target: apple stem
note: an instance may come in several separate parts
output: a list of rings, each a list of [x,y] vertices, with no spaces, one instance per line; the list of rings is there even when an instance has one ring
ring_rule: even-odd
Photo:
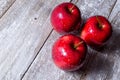
[[[79,42],[78,44],[74,45],[74,47],[75,49],[83,43],[83,41]]]
[[[75,5],[74,5],[69,9],[70,11],[71,12]],[[78,1],[79,0],[75,0],[77,1],[73,4],[76,4]],[[70,0],[70,2],[71,4],[73,0]]]
[[[99,28],[102,28],[102,24],[99,18],[98,17],[97,15],[96,18],[99,24]]]

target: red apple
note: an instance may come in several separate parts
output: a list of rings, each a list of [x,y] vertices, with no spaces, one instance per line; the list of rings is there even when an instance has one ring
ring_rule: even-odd
[[[70,34],[66,34],[68,35],[65,35],[59,38],[54,44],[52,50],[52,58],[54,62],[56,65],[57,66],[61,69],[68,71],[73,71],[79,69],[82,65],[86,56],[87,48],[85,43],[80,37]]]
[[[54,29],[55,30],[59,33],[62,34],[78,30],[80,28],[81,20],[81,14],[79,9],[75,4],[68,2],[64,3],[62,3],[55,7],[52,12],[51,15],[51,20],[50,18],[51,22],[51,23]]]
[[[80,35],[83,40],[89,45],[90,45],[90,46],[95,48],[96,47],[101,47],[110,37],[112,33],[112,27],[110,23],[105,17],[98,15],[97,16],[93,16],[91,17],[86,21],[85,25],[82,30]]]

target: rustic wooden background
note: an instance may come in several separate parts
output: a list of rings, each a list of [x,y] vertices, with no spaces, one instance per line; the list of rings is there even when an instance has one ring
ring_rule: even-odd
[[[57,68],[53,63],[51,57],[51,48],[54,42],[60,35],[58,34],[52,29],[49,18],[50,18],[50,14],[53,8],[60,3],[64,2],[68,2],[71,0],[0,0],[0,80],[120,80],[120,0],[79,0],[77,4],[76,4],[79,8],[81,11],[83,20],[85,20],[89,17],[93,15],[102,15],[109,19],[113,27],[113,34],[111,38],[107,43],[102,50],[99,51],[93,50],[89,48],[88,59],[87,57],[86,63],[81,70],[74,72],[65,72]]]

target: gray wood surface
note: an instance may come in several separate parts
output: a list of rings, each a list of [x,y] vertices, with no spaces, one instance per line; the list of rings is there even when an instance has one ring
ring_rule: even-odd
[[[0,0],[0,19],[2,17],[11,6],[15,1],[16,0]]]
[[[9,9],[0,20],[0,73],[0,80],[17,80],[21,79],[23,75],[30,65],[36,56],[40,48],[42,48],[42,46],[47,38],[52,29],[49,25],[50,24],[47,24],[49,20],[49,15],[51,10],[54,5],[59,3],[63,1],[61,0],[57,1],[49,0],[50,1],[44,0],[17,0]]]
[[[28,71],[23,79],[24,80],[33,80],[31,79],[40,80],[38,79],[45,80],[53,80],[51,79],[58,80],[114,80],[115,78],[112,78],[113,73],[114,69],[112,69],[114,66],[114,61],[111,60],[114,59],[115,59],[112,54],[116,53],[115,52],[111,52],[109,47],[113,45],[113,36],[110,42],[107,43],[110,45],[106,45],[104,48],[104,50],[99,51],[89,50],[89,54],[91,58],[88,58],[88,64],[85,65],[83,70],[77,71],[79,72],[75,72],[69,73],[71,72],[65,72],[60,70],[54,65],[53,64],[51,57],[51,49],[54,42],[60,35],[53,31],[46,43],[43,47],[41,51],[39,53],[37,57]],[[114,11],[114,7],[118,2],[116,0],[108,1],[104,0],[102,1],[98,1],[82,0],[77,3],[77,4],[81,11],[84,19],[88,18],[89,16],[96,15],[105,15],[108,19],[110,15],[111,17],[111,12]],[[117,80],[119,80],[120,79],[116,77],[116,79]],[[43,64],[38,64],[38,63],[42,63]],[[111,55],[108,54],[111,53]],[[119,50],[119,45],[118,48]],[[113,35],[115,35],[114,33]],[[110,43],[111,41],[111,45]],[[111,57],[112,59],[110,59]]]
[[[52,29],[50,22],[50,14],[53,8],[57,5],[62,2],[69,1],[69,0],[37,0],[0,0],[0,80],[119,80],[120,78],[120,43],[119,44],[120,39],[119,34],[120,36],[120,26],[119,28],[120,22],[120,0],[79,0],[77,4],[76,4],[79,8],[81,10],[83,21],[84,21],[89,17],[93,15],[102,15],[109,19],[109,20],[112,24],[113,28],[113,34],[109,41],[107,43],[103,48],[102,50],[97,51],[90,48],[89,49],[88,58],[87,56],[86,63],[81,70],[74,72],[66,72],[61,70],[56,67],[52,61],[51,56],[51,49],[53,44],[55,40],[59,38],[62,35],[60,35]]]

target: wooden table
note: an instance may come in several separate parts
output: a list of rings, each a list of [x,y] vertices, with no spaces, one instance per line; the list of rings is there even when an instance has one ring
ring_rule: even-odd
[[[120,27],[120,0],[79,0],[77,4],[76,4],[79,8],[81,11],[82,15],[82,19],[85,20],[89,17],[93,15],[102,15],[109,19],[113,27],[113,34],[103,49],[99,51],[94,50],[89,48],[88,59],[87,57],[86,63],[81,70],[74,72],[65,72],[57,68],[53,63],[51,57],[51,48],[53,44],[56,39],[61,36],[52,29],[50,22],[50,14],[53,8],[60,3],[65,2],[69,2],[69,0],[0,0],[0,80],[120,80]]]

